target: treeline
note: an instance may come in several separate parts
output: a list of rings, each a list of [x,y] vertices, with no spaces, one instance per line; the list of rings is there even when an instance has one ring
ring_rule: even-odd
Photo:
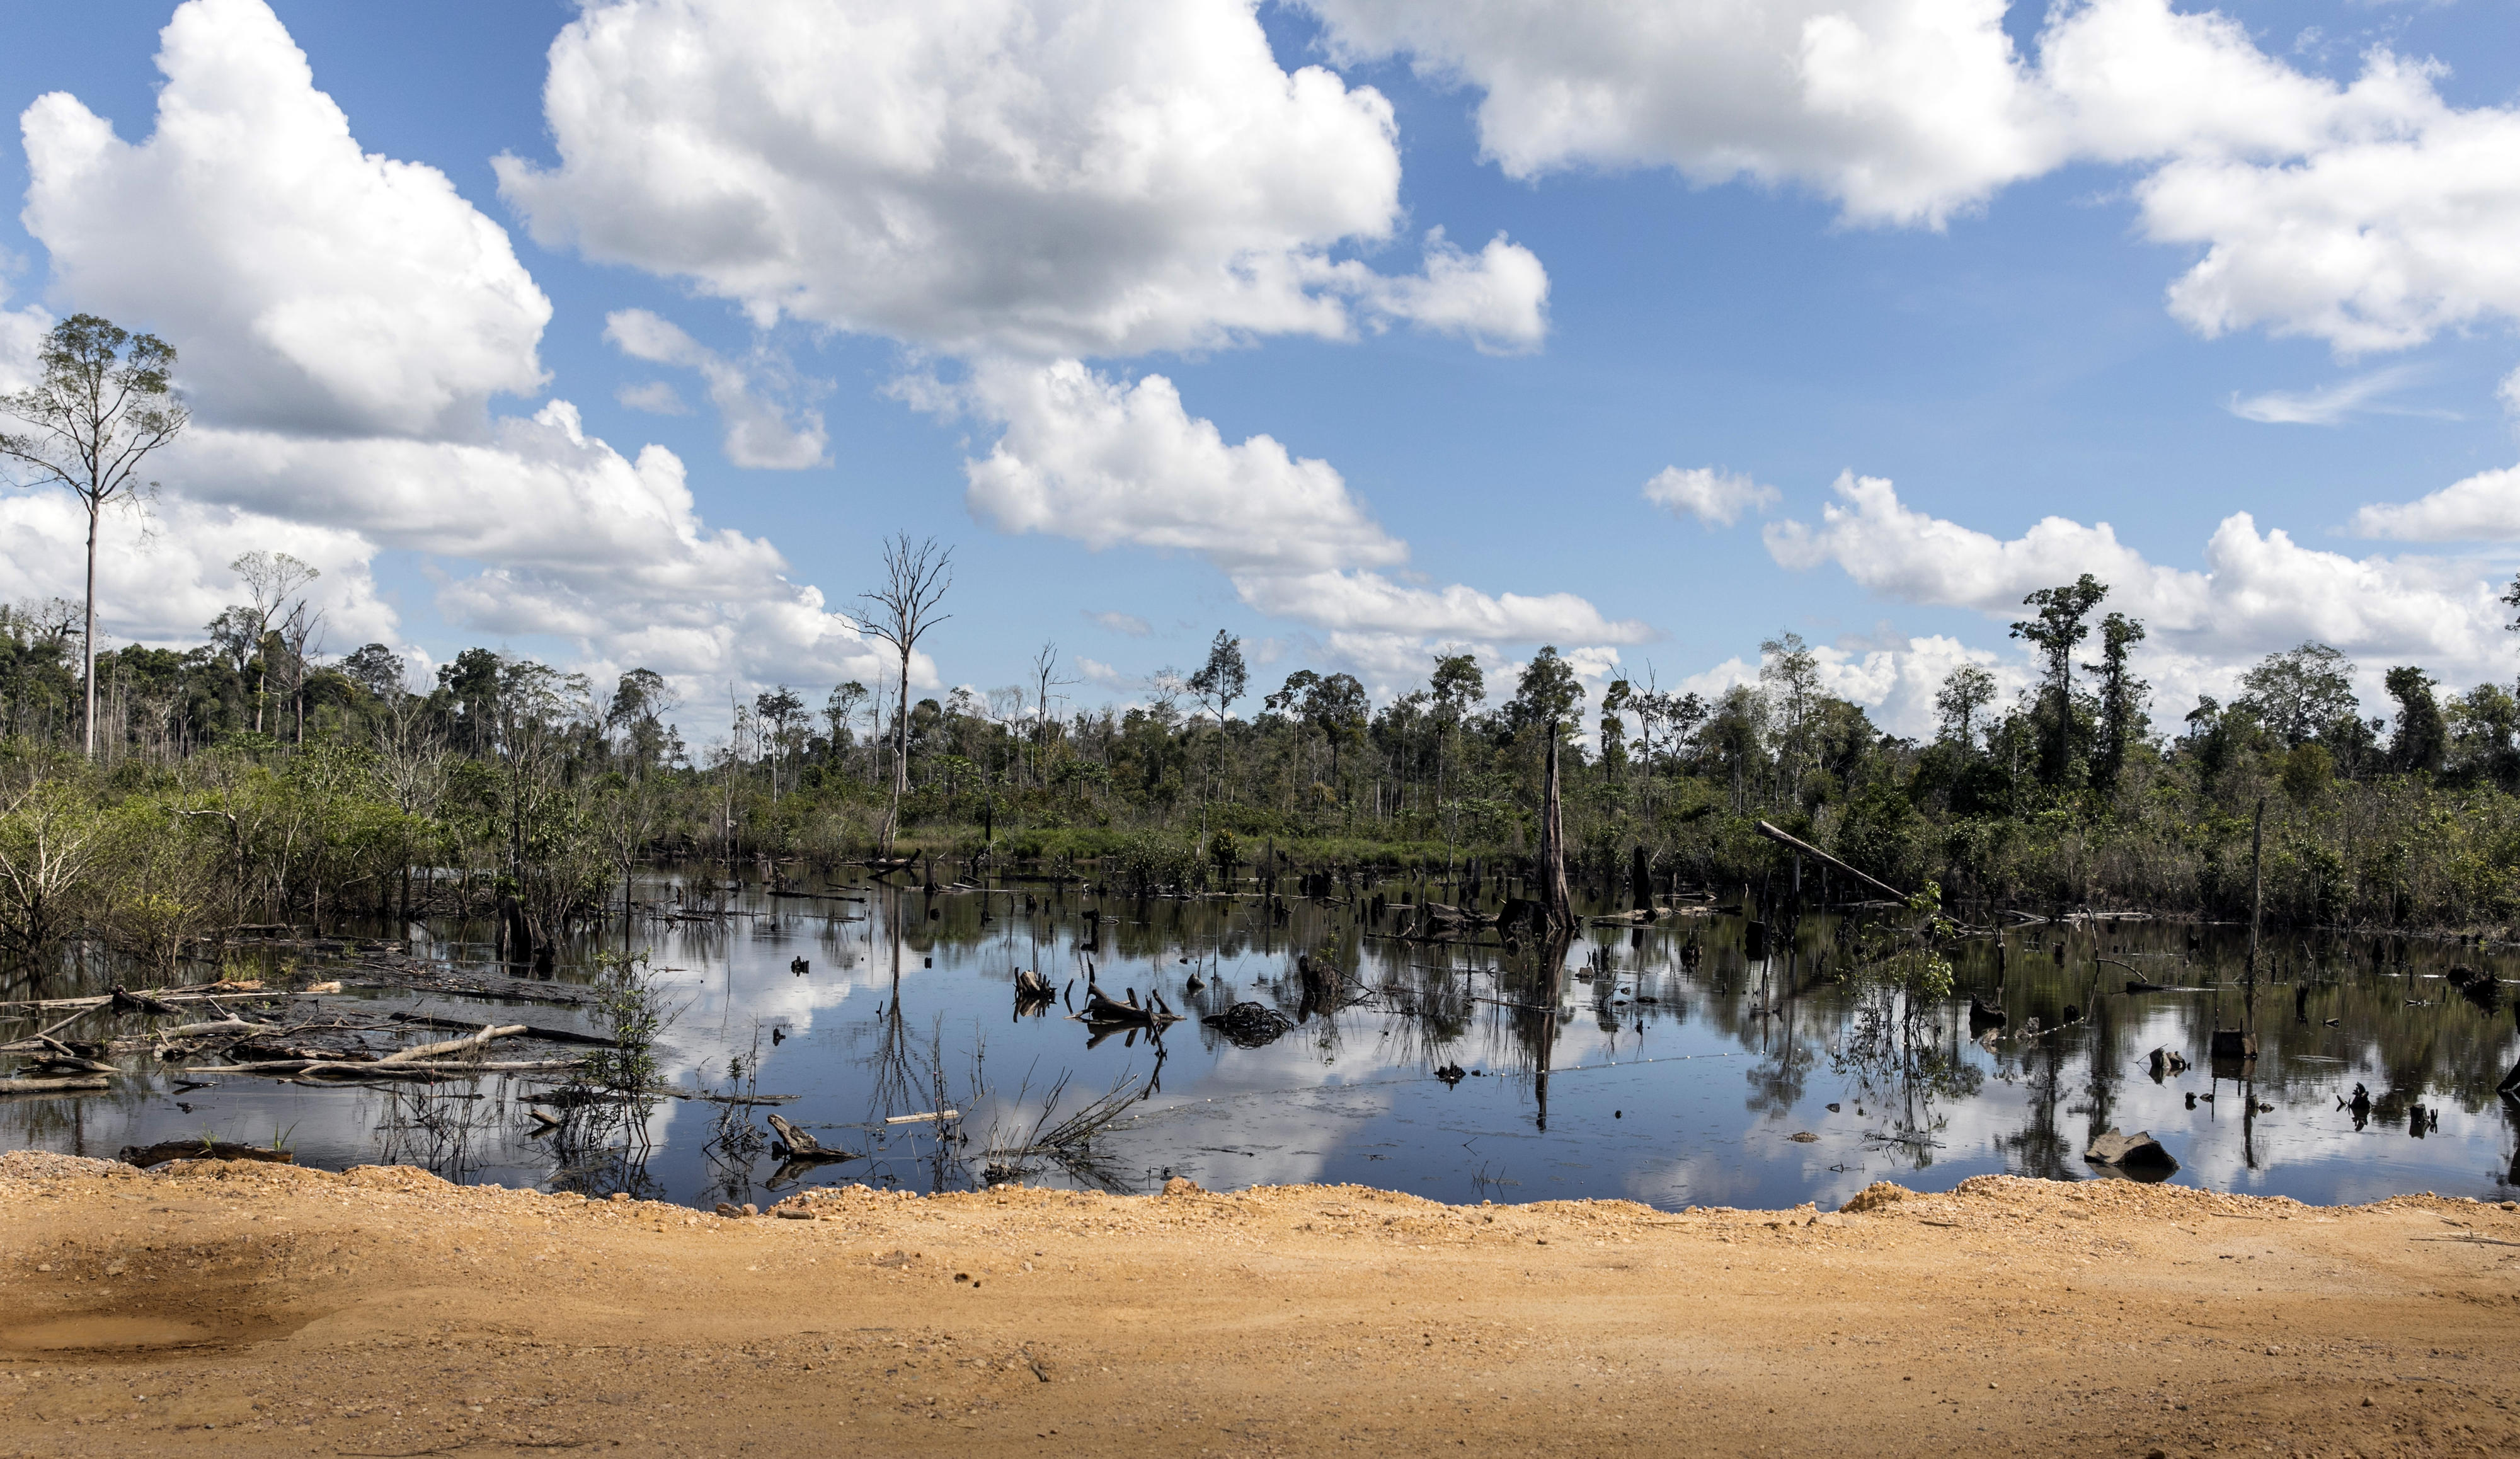
[[[1750,830],[1763,818],[1902,886],[1934,879],[1958,906],[2138,906],[2228,915],[2247,907],[2252,835],[2263,804],[2265,906],[2278,922],[2406,926],[2502,925],[2520,911],[2520,701],[2497,685],[2447,697],[2420,668],[2388,670],[2389,713],[2366,717],[2342,653],[2309,642],[2255,665],[2228,705],[2210,698],[2164,725],[2129,660],[2143,632],[2092,578],[2032,595],[2013,633],[2037,650],[2040,678],[2007,703],[1984,669],[1963,666],[1941,686],[1939,732],[1922,741],[1882,733],[1860,706],[1827,692],[1817,656],[1790,632],[1764,643],[1760,678],[1709,698],[1620,679],[1590,695],[1566,658],[1545,647],[1508,684],[1490,684],[1471,655],[1435,657],[1425,682],[1377,708],[1354,677],[1304,670],[1255,689],[1238,641],[1220,632],[1196,671],[1157,675],[1145,703],[1076,710],[1055,647],[1044,647],[1023,685],[905,701],[897,684],[841,684],[816,702],[784,686],[727,706],[725,739],[687,745],[666,680],[641,669],[604,686],[530,660],[471,648],[419,684],[385,645],[322,655],[300,566],[277,557],[239,562],[255,595],[191,650],[126,648],[97,655],[99,754],[81,758],[76,611],[38,604],[0,611],[0,948],[38,966],[66,946],[171,962],[256,923],[328,929],[427,912],[481,913],[511,896],[545,929],[618,912],[634,865],[653,857],[824,861],[912,851],[968,869],[1044,860],[1142,889],[1212,886],[1280,867],[1385,867],[1492,884],[1532,856],[1547,744],[1558,740],[1573,875],[1607,896],[1642,847],[1660,885],[1735,885],[1778,870],[1778,851]]]

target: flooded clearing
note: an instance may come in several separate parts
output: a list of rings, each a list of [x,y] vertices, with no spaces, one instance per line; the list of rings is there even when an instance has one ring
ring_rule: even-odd
[[[55,1037],[87,1041],[114,1071],[105,1089],[0,1098],[0,1145],[93,1156],[184,1142],[284,1147],[304,1167],[411,1164],[460,1181],[764,1207],[806,1186],[861,1183],[933,1193],[1004,1181],[1142,1193],[1183,1175],[1209,1189],[1349,1181],[1450,1202],[1622,1198],[1661,1208],[1835,1206],[1876,1179],[1935,1190],[1990,1172],[2079,1180],[2156,1172],[2087,1160],[2096,1137],[2147,1130],[2177,1164],[2173,1183],[2330,1204],[2423,1191],[2502,1200],[2520,1184],[2520,1114],[2495,1090],[2520,1054],[2510,951],[2416,940],[2270,933],[2253,996],[2245,982],[2246,928],[2138,920],[2028,922],[1953,943],[1954,995],[1908,1018],[1833,977],[1888,908],[1810,911],[1790,941],[1724,905],[1684,903],[1644,926],[1587,917],[1552,999],[1540,950],[1474,923],[1447,940],[1411,940],[1418,906],[1478,905],[1467,888],[1311,883],[1312,896],[1139,897],[1051,878],[923,891],[851,869],[774,882],[701,865],[645,879],[628,951],[644,956],[671,1017],[655,1051],[667,1096],[602,1149],[570,1140],[551,1095],[601,1029],[586,995],[599,953],[621,954],[623,934],[566,944],[549,979],[509,972],[488,924],[413,924],[407,942],[262,951],[263,992],[341,985],[286,1001],[229,997],[216,1012],[281,1021],[331,1048],[381,1051],[523,1025],[492,1046],[435,1056],[441,1076],[337,1087],[217,1068],[216,1053],[161,1058],[150,1033],[217,1021],[194,1002],[100,1009]],[[136,983],[126,970],[11,995],[58,1000]],[[0,1040],[21,1040],[76,1011],[10,1008]],[[2248,1061],[2212,1058],[2215,1031],[2248,1028],[2259,1051]],[[1083,1022],[1092,987],[1150,1022]],[[787,1160],[809,1141],[826,1159]]]

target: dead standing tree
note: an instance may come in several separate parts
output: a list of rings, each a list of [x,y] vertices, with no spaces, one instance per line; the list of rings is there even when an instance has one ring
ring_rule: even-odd
[[[949,616],[935,613],[951,584],[951,549],[940,548],[931,537],[914,545],[906,534],[897,534],[883,549],[884,583],[878,589],[859,596],[867,610],[860,623],[873,636],[893,647],[898,660],[898,695],[891,795],[880,838],[880,855],[890,857],[898,828],[900,802],[907,789],[908,684],[911,662],[917,642],[925,632]]]
[[[0,457],[22,487],[62,486],[79,498],[87,513],[86,577],[82,656],[83,729],[86,757],[95,758],[95,568],[99,518],[107,504],[132,501],[147,485],[137,475],[146,457],[177,436],[190,419],[170,384],[176,350],[150,333],[134,336],[101,317],[82,313],[59,322],[47,335],[39,353],[40,380],[30,389],[0,397],[0,411],[31,427],[23,433],[0,433]]]

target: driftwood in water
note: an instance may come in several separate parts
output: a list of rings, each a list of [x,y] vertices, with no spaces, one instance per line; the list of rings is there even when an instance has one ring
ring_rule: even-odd
[[[321,1077],[318,1083],[338,1083],[368,1079],[433,1079],[448,1074],[460,1075],[570,1071],[583,1067],[582,1059],[509,1061],[454,1061],[358,1062],[334,1058],[317,1060],[286,1060],[187,1067],[180,1072],[188,1076],[232,1074],[286,1078]]]
[[[84,1074],[59,1078],[14,1078],[0,1079],[0,1094],[51,1094],[103,1090],[111,1087],[111,1078],[105,1075]]]
[[[244,1036],[273,1032],[276,1026],[233,1018],[187,1024],[153,1031],[157,1036],[172,1039],[206,1038],[231,1035]]]
[[[219,1141],[195,1140],[162,1142],[144,1147],[128,1146],[122,1148],[117,1158],[120,1162],[144,1169],[182,1159],[245,1161],[284,1164],[294,1164],[294,1151]]]
[[[146,1001],[163,1005],[203,1002],[212,1000],[248,1001],[276,999],[282,995],[258,993],[258,985],[218,984],[187,989],[155,989],[135,993],[118,989],[107,995],[0,1003],[0,1015],[29,1011],[71,1010],[90,1011],[116,1003],[117,993],[125,1002]]]
[[[494,1039],[521,1035],[527,1032],[527,1026],[521,1025],[487,1026],[465,1038],[413,1046],[385,1054],[379,1062],[385,1064],[401,1064],[428,1061],[482,1049]]]
[[[617,1040],[603,1036],[541,1026],[512,1026],[522,1031],[519,1037],[542,1041],[605,1047],[617,1047]],[[429,1028],[452,1029],[477,1032],[493,1025],[433,1016],[398,1012],[390,1015],[396,1021]]]
[[[860,1159],[856,1153],[824,1147],[815,1136],[797,1127],[776,1113],[767,1116],[767,1122],[778,1137],[772,1151],[774,1157],[792,1164],[801,1162],[824,1163]]]
[[[1114,999],[1089,980],[1084,1021],[1091,1023],[1134,1024],[1157,1027],[1179,1021],[1180,1016],[1172,1011],[1157,993],[1150,990],[1147,1004],[1140,1004],[1134,988],[1126,989],[1126,1000]]]
[[[65,1051],[48,1051],[29,1060],[27,1067],[44,1077],[66,1077],[81,1075],[112,1075],[120,1072],[117,1065]]]

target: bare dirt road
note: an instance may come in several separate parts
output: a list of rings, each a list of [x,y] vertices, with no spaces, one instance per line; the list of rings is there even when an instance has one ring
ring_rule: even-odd
[[[1016,1189],[927,1199],[852,1189],[813,1199],[813,1219],[706,1217],[677,1207],[458,1187],[401,1168],[334,1173],[202,1162],[151,1173],[22,1153],[0,1157],[0,1453],[263,1455],[1372,1453],[1942,1454],[2514,1454],[2520,1439],[2520,1209],[2424,1196],[2336,1210],[2133,1184],[1979,1178],[1943,1197],[1871,1191],[1849,1213],[1667,1213],[1613,1202],[1458,1208],[1353,1186],[1121,1198]]]

